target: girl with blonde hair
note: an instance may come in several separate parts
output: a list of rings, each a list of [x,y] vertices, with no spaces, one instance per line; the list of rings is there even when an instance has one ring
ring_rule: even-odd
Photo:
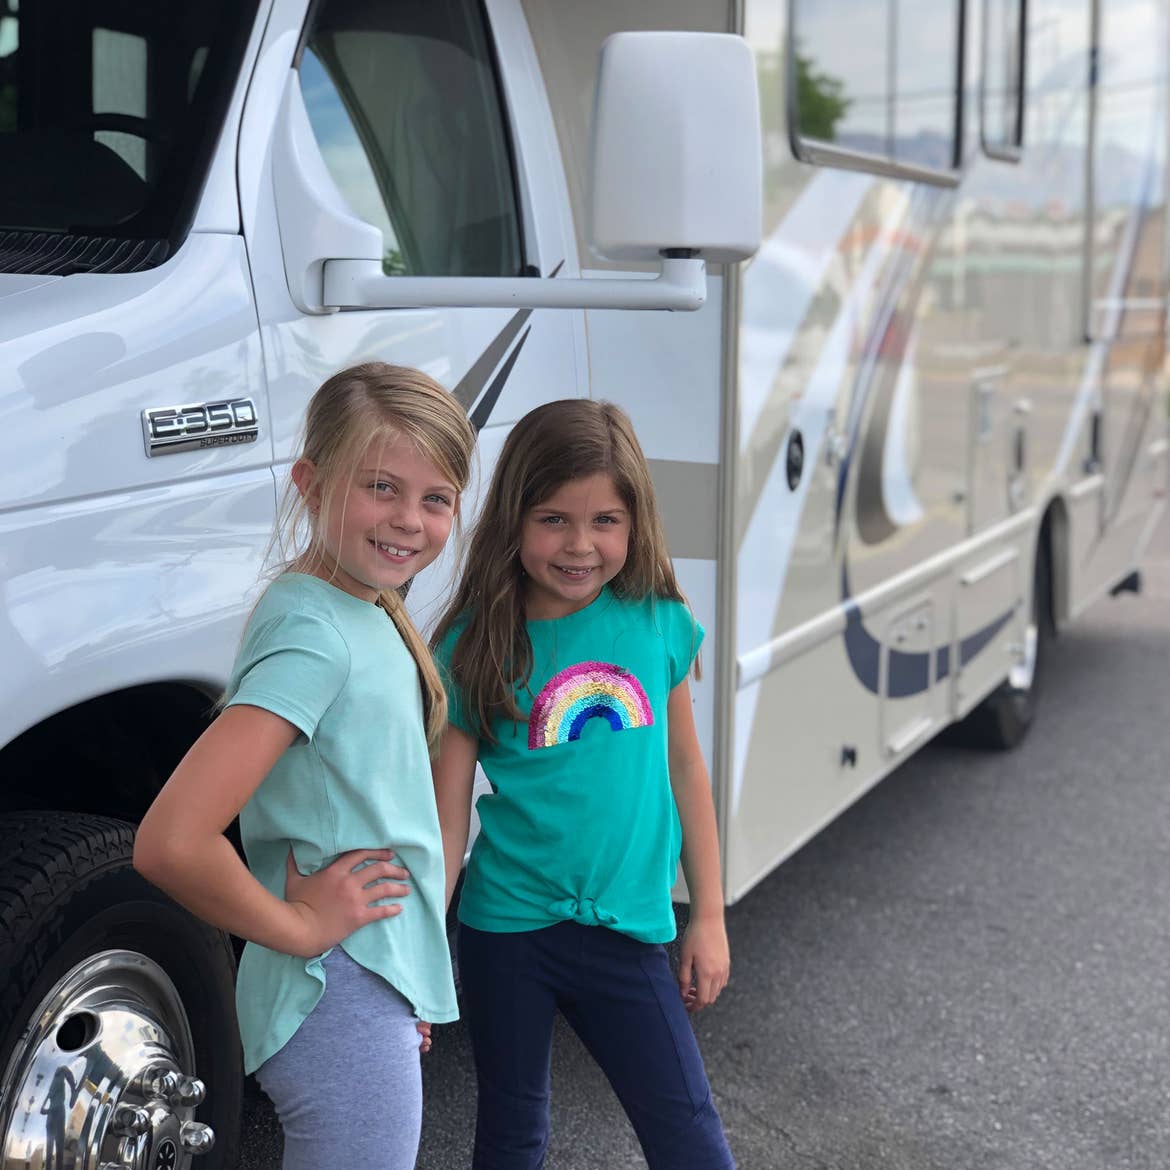
[[[460,872],[468,837],[475,764],[481,764],[492,786],[475,805],[482,825],[469,859],[459,907],[459,968],[479,1087],[473,1170],[535,1170],[543,1164],[548,1135],[549,1068],[554,1016],[560,1010],[602,1068],[626,1110],[652,1170],[725,1170],[733,1164],[687,1014],[714,1002],[726,983],[730,969],[712,796],[694,725],[688,679],[703,635],[680,590],[669,558],[646,461],[625,413],[609,403],[570,399],[538,407],[517,423],[503,447],[473,537],[460,586],[432,641],[449,692],[448,725],[434,770],[450,898]],[[676,981],[662,946],[676,935],[671,892],[680,852],[692,904]]]
[[[296,462],[274,541],[286,558],[248,620],[220,714],[182,760],[140,825],[134,856],[137,869],[203,919],[248,940],[241,960],[236,999],[246,1064],[276,1105],[285,1135],[284,1170],[345,1166],[407,1170],[415,1164],[421,1121],[420,1047],[429,1047],[429,1024],[457,1016],[445,929],[442,846],[429,762],[446,725],[446,697],[430,656],[403,605],[400,588],[440,554],[458,517],[475,438],[462,408],[441,386],[419,371],[372,362],[341,372],[324,382],[308,406],[303,449]],[[238,814],[246,867],[224,833]]]

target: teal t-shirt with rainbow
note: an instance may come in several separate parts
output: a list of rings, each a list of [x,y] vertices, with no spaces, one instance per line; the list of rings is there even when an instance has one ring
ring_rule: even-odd
[[[670,691],[685,679],[704,635],[685,603],[653,597],[637,600],[619,599],[607,586],[590,605],[564,618],[527,622],[535,666],[527,685],[515,689],[524,723],[496,718],[492,728],[498,742],[479,740],[478,759],[492,787],[476,803],[481,829],[472,850],[459,908],[459,920],[476,929],[497,933],[534,930],[565,920],[605,926],[644,942],[667,942],[676,934],[671,896],[681,845],[681,830],[669,780],[667,704]],[[472,735],[458,690],[451,682],[448,665],[465,623],[456,623],[435,653],[447,685],[451,723]]]

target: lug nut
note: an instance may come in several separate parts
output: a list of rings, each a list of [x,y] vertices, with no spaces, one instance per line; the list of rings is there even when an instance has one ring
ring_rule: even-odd
[[[180,1087],[181,1081],[179,1074],[172,1070],[160,1071],[152,1074],[147,1080],[147,1088],[150,1096],[170,1100]]]
[[[110,1126],[114,1133],[125,1135],[140,1135],[149,1131],[151,1127],[151,1117],[146,1109],[126,1104],[115,1107]]]
[[[196,1155],[206,1153],[212,1149],[215,1139],[213,1130],[205,1124],[199,1122],[189,1121],[183,1123],[180,1130],[180,1144],[185,1152]]]
[[[203,1101],[206,1091],[204,1083],[196,1077],[184,1076],[176,1079],[175,1087],[167,1094],[167,1099],[172,1106],[197,1106]]]

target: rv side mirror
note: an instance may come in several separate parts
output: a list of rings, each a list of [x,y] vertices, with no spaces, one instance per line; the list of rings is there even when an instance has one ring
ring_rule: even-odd
[[[713,262],[736,262],[756,253],[761,240],[762,154],[758,97],[752,52],[744,40],[734,35],[676,32],[616,33],[603,46],[594,106],[589,238],[598,256],[635,263],[683,253]]]
[[[296,74],[292,72],[273,140],[273,171],[286,273],[294,300],[303,311],[321,313],[343,308],[441,307],[614,308],[698,309],[706,298],[705,262],[731,262],[750,257],[759,246],[761,230],[761,133],[754,60],[741,37],[725,34],[642,32],[613,35],[603,47],[595,99],[590,194],[590,238],[597,254],[625,262],[660,262],[660,275],[608,273],[605,279],[384,276],[380,232],[355,219],[315,154]]]

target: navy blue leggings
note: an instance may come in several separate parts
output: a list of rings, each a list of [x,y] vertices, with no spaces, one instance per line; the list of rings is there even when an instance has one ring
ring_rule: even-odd
[[[698,1046],[663,947],[639,942],[606,928],[564,922],[544,929],[517,933],[488,933],[460,926],[458,956],[466,1018],[477,1068],[478,1107],[473,1170],[540,1170],[548,1141],[550,1068],[554,1017],[559,1009],[604,1072],[631,1121],[651,1170],[730,1170],[735,1167],[713,1102]]]

